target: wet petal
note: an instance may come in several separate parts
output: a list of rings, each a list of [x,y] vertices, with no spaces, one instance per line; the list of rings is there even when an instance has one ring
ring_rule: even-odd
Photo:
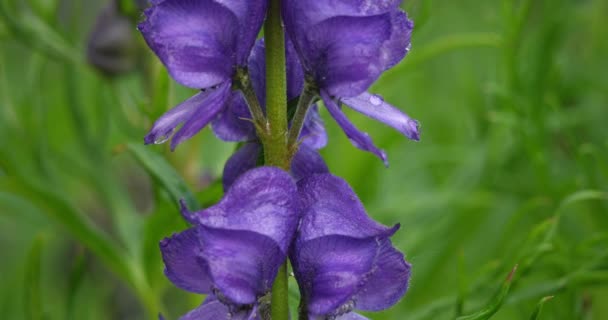
[[[172,137],[171,147],[173,151],[177,145],[193,136],[197,133],[213,120],[225,107],[227,101],[230,96],[231,84],[230,82],[223,82],[220,86],[213,90],[196,110],[196,111],[191,114],[177,133]]]
[[[211,292],[211,280],[209,276],[209,271],[205,262],[199,259],[200,245],[196,229],[191,228],[165,239],[161,241],[160,247],[165,267],[165,275],[178,287],[191,292],[206,294]]]
[[[323,159],[318,152],[314,149],[304,144],[302,144],[299,148],[292,161],[291,166],[291,171],[292,175],[296,181],[298,181],[303,178],[316,174],[327,173],[329,172],[329,170]]]
[[[161,143],[167,140],[177,126],[189,119],[190,119],[197,109],[202,107],[212,91],[203,91],[184,101],[161,116],[154,124],[152,128],[144,139],[146,144]]]
[[[224,190],[228,190],[237,179],[239,177],[244,173],[256,167],[261,151],[261,145],[255,142],[251,142],[244,145],[228,159],[224,167],[223,178],[223,184]]]
[[[158,1],[145,11],[146,18],[138,27],[149,46],[161,60],[175,80],[184,85],[193,88],[207,88],[230,79],[234,71],[234,54],[239,36],[238,31],[238,20],[234,13],[224,6],[212,0],[189,1],[185,0]]]
[[[321,95],[325,105],[330,114],[336,121],[353,144],[356,147],[362,150],[371,152],[380,158],[386,166],[388,166],[388,162],[386,154],[384,151],[376,147],[368,134],[360,131],[350,122],[346,116],[340,109],[340,108],[332,98],[325,92],[321,90]]]
[[[417,121],[412,119],[406,114],[402,112],[398,109],[385,102],[380,96],[370,94],[366,92],[356,97],[342,99],[345,105],[369,117],[391,126],[410,139],[418,141],[420,137],[419,132],[419,125]]]

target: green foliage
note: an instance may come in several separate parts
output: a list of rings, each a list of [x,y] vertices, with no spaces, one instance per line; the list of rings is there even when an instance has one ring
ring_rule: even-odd
[[[606,0],[556,1],[507,0],[443,2],[426,0],[406,1],[406,8],[416,23],[411,53],[403,62],[385,74],[372,90],[423,123],[422,141],[413,144],[389,128],[355,114],[348,115],[388,153],[391,166],[388,170],[373,156],[356,150],[324,112],[331,144],[321,152],[334,173],[347,179],[363,200],[371,216],[388,225],[400,222],[402,227],[393,240],[413,265],[413,276],[407,297],[390,310],[367,315],[372,319],[602,319],[608,311],[608,261],[608,143],[605,126],[608,97],[608,56]],[[176,289],[164,277],[157,243],[163,238],[188,227],[178,212],[177,201],[184,198],[192,211],[214,204],[223,195],[220,170],[235,146],[219,142],[207,130],[171,153],[166,146],[142,146],[143,137],[155,118],[193,92],[174,84],[148,49],[137,72],[110,79],[96,73],[85,62],[84,43],[103,1],[88,2],[43,0],[0,0],[0,225],[0,275],[0,313],[4,319],[155,319],[159,311],[172,320],[200,303],[202,297]],[[297,312],[298,293],[290,277],[290,304],[292,316]],[[520,265],[512,281],[502,282],[514,265]]]

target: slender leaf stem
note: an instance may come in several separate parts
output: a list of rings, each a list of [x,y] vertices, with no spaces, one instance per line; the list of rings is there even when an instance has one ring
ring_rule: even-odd
[[[252,84],[251,79],[247,70],[245,69],[239,69],[237,72],[236,79],[235,83],[238,88],[242,92],[245,99],[250,112],[253,118],[253,122],[256,127],[257,131],[265,130],[265,125],[266,121],[264,113],[260,105],[259,101]]]
[[[307,81],[306,80],[304,88],[300,96],[296,110],[296,111],[292,120],[291,127],[289,131],[287,143],[291,156],[297,151],[297,142],[306,118],[307,113],[311,104],[317,96],[316,90],[314,86],[311,82]]]

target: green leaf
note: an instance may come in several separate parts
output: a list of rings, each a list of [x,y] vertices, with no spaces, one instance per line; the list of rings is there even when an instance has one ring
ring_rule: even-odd
[[[534,312],[531,317],[530,319],[533,320],[538,320],[540,319],[540,315],[542,311],[542,309],[545,303],[546,302],[554,298],[554,296],[549,296],[542,298],[537,305]]]
[[[41,236],[37,236],[28,254],[25,275],[25,294],[24,305],[26,318],[32,320],[42,320],[44,316],[42,302],[42,297],[40,276],[41,270],[42,250],[44,243],[44,238]]]
[[[113,271],[124,279],[128,280],[132,280],[132,274],[129,265],[128,257],[121,253],[124,251],[110,238],[100,229],[96,226],[81,212],[77,210],[68,202],[63,197],[52,190],[43,188],[29,184],[20,179],[5,178],[0,180],[0,192],[17,195],[28,200],[35,205],[45,213],[65,227],[77,240],[87,247],[93,252]]]
[[[508,293],[510,288],[513,281],[513,277],[518,266],[515,266],[510,273],[498,292],[495,296],[484,308],[479,311],[467,316],[458,317],[457,320],[484,320],[489,319],[499,310],[503,303]]]
[[[160,186],[167,192],[177,206],[182,198],[189,208],[198,208],[198,204],[193,194],[189,189],[185,182],[171,165],[164,157],[143,145],[131,143],[127,145],[128,149],[136,159]]]

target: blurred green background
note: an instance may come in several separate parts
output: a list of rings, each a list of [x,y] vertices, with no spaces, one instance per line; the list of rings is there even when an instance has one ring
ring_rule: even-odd
[[[509,319],[608,319],[608,97],[608,1],[602,0],[458,0],[410,0],[403,4],[416,23],[411,54],[399,65],[385,74],[372,89],[422,123],[422,141],[414,143],[376,122],[353,113],[348,115],[388,153],[391,167],[386,170],[378,159],[354,148],[325,112],[331,143],[322,152],[332,171],[348,180],[357,191],[372,217],[388,225],[400,222],[402,227],[393,240],[414,266],[411,287],[404,300],[388,311],[367,315],[372,319],[450,319],[478,313],[466,319]],[[198,207],[211,205],[222,193],[217,179],[235,146],[218,141],[208,129],[171,153],[166,145],[142,147],[143,137],[155,118],[193,93],[174,83],[144,45],[134,26],[141,15],[130,0],[113,9],[101,0],[0,0],[0,319],[154,319],[160,310],[172,320],[199,304],[203,298],[174,288],[163,276],[158,241],[188,226],[180,218],[175,201],[182,196]],[[518,268],[509,282],[504,280],[516,264]],[[539,302],[550,295],[539,316]]]

